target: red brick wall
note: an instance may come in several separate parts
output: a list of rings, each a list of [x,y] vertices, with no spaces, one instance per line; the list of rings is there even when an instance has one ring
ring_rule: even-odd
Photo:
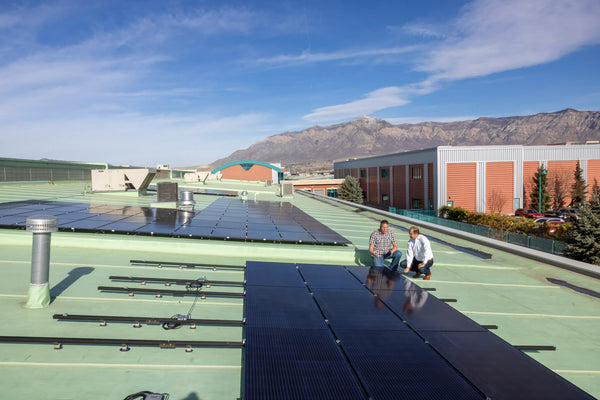
[[[390,178],[391,170],[390,166],[383,166],[379,168],[378,172],[379,176],[379,191],[380,195],[379,196],[378,203],[383,203],[382,195],[386,194],[388,195],[388,202],[391,197],[390,188]],[[383,169],[387,170],[388,173],[387,178],[383,178],[381,174]]]
[[[369,167],[368,170],[368,176],[369,186],[368,184],[369,189],[367,194],[368,196],[367,201],[378,203],[379,201],[377,194],[377,189],[378,167]]]
[[[426,206],[425,204],[426,209],[428,209],[430,203],[434,208],[434,173],[433,164],[431,163],[427,165],[428,177],[428,200]]]
[[[406,198],[406,166],[402,165],[392,166],[393,170],[393,202],[392,206],[398,208],[403,209],[407,209]]]
[[[408,208],[413,208],[413,199],[417,199],[421,200],[421,207],[425,209],[428,208],[424,196],[424,177],[425,175],[424,164],[413,164],[408,166],[409,170],[409,199]],[[421,179],[413,179],[413,168],[421,168]]]

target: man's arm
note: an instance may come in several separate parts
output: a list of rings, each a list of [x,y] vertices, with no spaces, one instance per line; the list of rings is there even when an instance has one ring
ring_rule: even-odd
[[[375,248],[374,244],[370,244],[369,246],[369,250],[370,254],[374,257],[378,257],[377,256],[374,251],[374,246]]]

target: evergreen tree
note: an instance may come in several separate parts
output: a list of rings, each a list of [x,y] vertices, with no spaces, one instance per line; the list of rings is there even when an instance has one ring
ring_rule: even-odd
[[[346,176],[344,181],[341,185],[338,191],[338,196],[340,199],[360,204],[364,203],[363,202],[363,194],[358,179],[351,176]]]
[[[600,265],[600,190],[594,190],[590,204],[586,204],[582,207],[578,218],[574,223],[574,228],[570,230],[566,240],[567,244],[564,254],[568,257],[596,265]]]
[[[530,202],[529,206],[533,209],[538,210],[543,213],[549,209],[551,203],[551,199],[547,192],[548,181],[547,176],[547,172],[541,164],[533,178],[533,189],[530,195]],[[541,207],[538,206],[541,197]]]
[[[580,163],[577,160],[576,168],[574,172],[574,176],[575,180],[572,186],[571,195],[571,206],[575,208],[582,206],[585,202],[587,193],[587,186],[583,178],[583,171],[580,167]]]

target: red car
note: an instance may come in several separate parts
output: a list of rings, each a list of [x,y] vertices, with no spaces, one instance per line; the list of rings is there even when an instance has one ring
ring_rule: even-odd
[[[545,217],[542,213],[538,213],[537,211],[533,209],[528,209],[520,208],[515,211],[515,216],[519,216],[523,217],[536,219],[541,218]]]

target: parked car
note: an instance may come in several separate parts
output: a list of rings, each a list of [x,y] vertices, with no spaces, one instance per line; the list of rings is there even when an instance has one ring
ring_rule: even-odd
[[[564,219],[568,219],[568,215],[558,210],[549,210],[545,212],[544,211],[544,216],[547,217],[554,217]]]
[[[573,221],[578,220],[579,218],[579,209],[569,208],[561,208],[559,211],[565,214],[566,218],[567,219]]]
[[[560,223],[564,223],[565,221],[565,220],[561,218],[549,217],[542,217],[544,218],[539,218],[534,220],[534,222],[539,223],[546,223],[544,222],[552,223],[556,223],[554,222]]]
[[[544,216],[543,214],[537,212],[537,210],[520,208],[515,211],[515,216],[519,216],[523,217],[536,219],[541,218],[545,217]]]

